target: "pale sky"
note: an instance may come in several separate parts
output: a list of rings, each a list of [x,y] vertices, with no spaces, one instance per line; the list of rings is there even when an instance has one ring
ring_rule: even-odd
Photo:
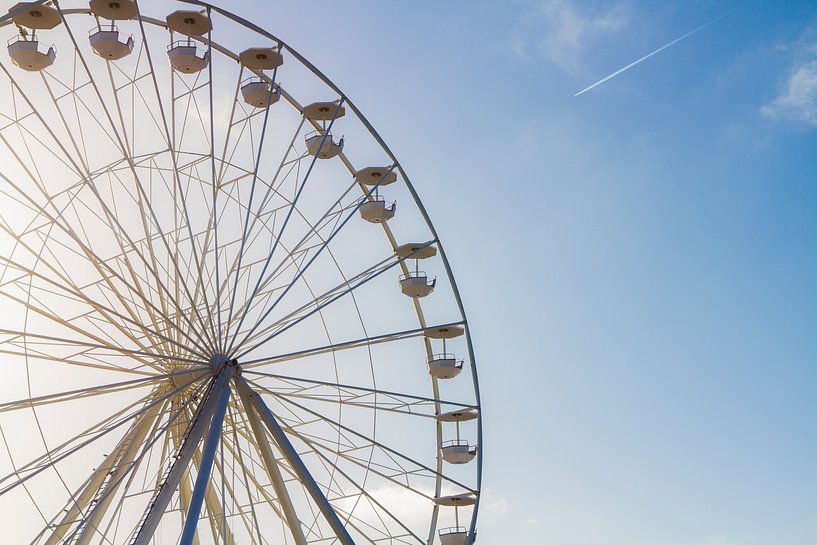
[[[221,4],[285,40],[331,78],[357,105],[388,143],[410,176],[444,244],[468,314],[481,382],[485,466],[478,542],[559,545],[812,545],[817,542],[817,341],[816,279],[817,257],[817,7],[811,2],[669,2],[548,0],[416,2],[362,0],[302,2],[243,0]],[[577,92],[700,27],[692,34],[577,97]]]
[[[237,13],[253,17],[304,53],[354,99],[392,147],[411,176],[446,245],[474,331],[485,417],[485,505],[479,526],[481,543],[538,543],[552,545],[808,545],[817,541],[817,443],[815,310],[817,105],[817,7],[808,2],[746,2],[737,10],[730,3],[534,0],[511,2],[345,2],[276,3],[274,9],[256,14],[250,1],[231,5]],[[578,98],[575,92],[721,14],[723,19]]]

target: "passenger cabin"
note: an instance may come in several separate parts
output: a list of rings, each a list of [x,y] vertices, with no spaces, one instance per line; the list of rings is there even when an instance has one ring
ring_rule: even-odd
[[[107,60],[118,60],[124,58],[132,52],[134,45],[134,40],[131,35],[124,41],[120,39],[120,34],[118,28],[112,24],[99,27],[90,31],[89,36],[90,45],[97,55]]]
[[[436,279],[430,280],[425,272],[419,270],[419,260],[423,259],[427,259],[436,255],[436,247],[427,244],[415,243],[409,243],[399,246],[396,250],[396,254],[402,259],[415,259],[415,270],[406,273],[400,276],[399,281],[402,293],[413,298],[420,298],[428,296],[433,290],[436,284]]]
[[[200,57],[197,52],[197,45],[191,39],[173,42],[169,47],[167,51],[170,63],[173,69],[181,73],[190,74],[199,72],[208,66],[209,62],[209,51],[204,52]]]
[[[273,86],[269,80],[262,78],[254,77],[246,80],[241,87],[241,91],[243,99],[246,103],[256,108],[266,108],[275,103],[279,100],[281,92],[280,88],[277,84]]]
[[[27,71],[40,71],[52,65],[56,57],[56,49],[52,46],[41,46],[38,40],[21,35],[8,41],[8,53],[14,64]]]
[[[396,202],[393,202],[388,206],[383,196],[375,195],[376,196],[364,197],[362,202],[359,206],[359,211],[362,218],[371,223],[382,223],[386,222],[394,217],[396,209]]]
[[[464,464],[469,462],[476,457],[477,447],[469,444],[468,440],[457,439],[444,442],[441,448],[441,452],[444,460],[449,463],[454,464]]]
[[[342,137],[338,142],[330,132],[320,131],[316,130],[306,135],[305,140],[306,146],[309,154],[320,159],[327,159],[335,157],[342,151],[344,142]]]
[[[455,517],[455,527],[441,528],[438,534],[441,545],[463,545],[467,542],[468,536],[468,532],[466,528],[460,526],[459,515],[459,508],[474,505],[476,501],[476,496],[471,493],[453,495],[435,498],[435,503],[441,506],[454,507]]]
[[[463,364],[463,360],[458,360],[454,354],[446,353],[435,354],[428,358],[427,362],[430,375],[437,379],[450,379],[459,375],[462,370]]]
[[[439,532],[439,540],[441,545],[464,545],[467,543],[468,533],[466,528],[457,526],[457,527],[442,528]]]

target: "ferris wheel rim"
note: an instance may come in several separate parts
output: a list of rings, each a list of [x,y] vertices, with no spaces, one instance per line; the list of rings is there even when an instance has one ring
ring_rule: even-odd
[[[474,386],[473,392],[477,402],[472,406],[479,411],[481,406],[476,363],[470,329],[457,285],[441,240],[417,192],[402,166],[386,143],[351,100],[325,75],[284,41],[254,24],[214,5],[196,0],[179,0],[182,2],[199,6],[218,13],[278,43],[281,50],[285,49],[336,93],[354,112],[359,120],[388,156],[392,159],[394,166],[400,173],[403,179],[434,238],[432,242],[439,248],[441,258],[462,319],[458,324],[463,325]],[[482,453],[484,445],[482,437],[482,421],[480,412],[477,422],[479,448],[477,452],[477,491],[481,490],[482,466]],[[476,494],[470,534],[474,533],[481,494]],[[422,330],[427,328],[421,307],[415,301],[415,307]],[[144,22],[154,24],[140,13],[138,17],[140,25]],[[440,399],[435,379],[433,379],[435,398]],[[221,52],[214,43],[208,40],[209,46]],[[386,234],[393,246],[397,245],[392,237]],[[64,10],[64,14],[71,14],[71,10]],[[39,0],[36,4],[42,4],[45,0]],[[0,18],[0,27],[5,25]],[[382,226],[389,233],[387,225]],[[84,10],[77,10],[78,14]]]

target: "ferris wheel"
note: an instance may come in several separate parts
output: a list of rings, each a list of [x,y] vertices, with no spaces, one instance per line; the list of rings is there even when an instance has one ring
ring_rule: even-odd
[[[14,4],[0,19],[9,55],[0,57],[0,355],[4,371],[0,387],[0,505],[6,542],[38,545],[261,544],[354,543],[468,545],[475,542],[483,450],[478,382],[468,323],[442,244],[403,167],[351,100],[292,47],[254,23],[200,1],[54,0]],[[446,183],[442,171],[424,187]]]

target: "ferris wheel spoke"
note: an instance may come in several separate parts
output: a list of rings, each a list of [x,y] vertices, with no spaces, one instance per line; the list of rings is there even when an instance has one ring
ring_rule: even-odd
[[[444,328],[464,325],[464,321],[458,321],[427,327],[415,328],[340,342],[288,353],[250,360],[242,361],[242,369],[247,370],[263,365],[273,364],[300,358],[309,357],[342,350],[346,350],[423,336],[426,331],[430,329]]]
[[[159,329],[156,314],[160,315],[163,319],[162,323],[172,326],[176,323],[171,321],[166,313],[167,309],[159,309],[145,294],[142,288],[143,280],[134,269],[121,242],[117,239],[119,246],[123,253],[112,257],[104,261],[110,275],[103,271],[98,257],[88,250],[86,246],[70,228],[64,226],[55,219],[49,223],[60,227],[80,245],[82,253],[61,244],[63,249],[87,260],[94,268],[100,276],[100,280],[81,286],[75,286],[67,275],[67,271],[59,264],[64,273],[59,273],[56,266],[46,259],[42,252],[38,252],[25,243],[21,237],[4,228],[18,243],[57,274],[61,280],[72,285],[76,291],[82,293],[92,286],[100,286],[100,291],[104,295],[101,285],[108,289],[130,315],[131,319],[141,323],[134,307],[139,305],[135,300],[127,296],[113,284],[112,279],[118,280],[138,295],[146,311],[150,316],[155,328]],[[107,263],[123,262],[133,282],[129,283]],[[194,339],[177,327],[178,331],[190,341],[200,347]]]
[[[350,282],[346,282],[324,294],[314,301],[301,308],[306,309],[319,300],[322,301],[308,312],[287,323],[250,347],[243,350],[237,357],[239,359],[286,331],[290,329],[312,315],[320,311],[332,303],[396,266],[401,264],[423,249],[437,242],[435,239],[418,246],[416,250],[389,263],[387,259],[385,264],[379,264],[360,273],[351,280],[363,277],[352,285],[348,286]],[[238,345],[239,351],[247,340],[246,336]],[[291,319],[292,314],[284,319]],[[275,325],[281,324],[282,320]],[[333,296],[337,291],[341,291]]]
[[[89,342],[85,341],[28,332],[19,330],[5,329],[0,329],[0,334],[5,335],[9,335],[16,338],[41,340],[46,341],[52,341],[67,346],[100,349],[130,356],[145,356],[159,360],[168,360],[201,365],[204,363],[199,359],[184,358],[165,354],[160,354],[139,350],[133,350],[114,345],[109,344]]]
[[[251,199],[246,208],[246,212],[243,223],[240,251],[236,254],[235,280],[231,294],[227,320],[227,337],[233,321],[239,277],[242,269],[241,265],[248,236],[255,226],[259,218],[263,215],[266,205],[271,194],[279,195],[275,187],[279,176],[286,164],[290,153],[295,149],[294,144],[297,137],[300,133],[306,119],[302,117],[280,162],[256,213],[252,214]],[[260,163],[261,147],[259,147],[254,166],[251,190],[251,197],[254,193],[255,185],[259,179],[257,174]],[[239,308],[237,313],[240,317],[238,329],[240,329],[240,324],[250,306],[252,297],[248,297],[243,306],[243,311]],[[265,130],[261,136],[261,141],[259,145],[263,145]],[[291,210],[294,206],[294,201],[288,203]],[[227,348],[228,353],[233,341],[231,340]],[[263,271],[259,277],[259,282],[263,275]],[[265,111],[268,115],[269,108]],[[252,215],[252,223],[249,222]],[[266,124],[267,116],[264,121]]]
[[[117,429],[126,423],[131,421],[158,404],[192,384],[195,378],[183,386],[161,396],[156,399],[150,394],[130,404],[113,415],[106,418],[90,427],[19,468],[12,473],[0,479],[0,484],[5,483],[14,476],[18,479],[0,488],[0,497],[39,474]],[[122,417],[121,416],[140,403],[144,403],[144,406]],[[90,435],[88,439],[81,440]],[[20,474],[27,471],[25,475]]]
[[[297,273],[286,287],[271,304],[266,306],[266,310],[261,315],[253,326],[246,335],[245,339],[251,336],[255,331],[272,312],[280,302],[328,246],[336,236],[356,213],[364,201],[368,200],[372,194],[376,191],[382,182],[392,171],[397,166],[394,164],[388,168],[381,178],[365,195],[363,199],[359,200],[348,215],[332,231],[329,236],[325,239],[307,262],[304,266],[299,267]],[[324,215],[322,219],[329,215],[329,210]],[[316,233],[315,228],[309,233]],[[330,210],[333,209],[335,205],[331,205]]]
[[[296,437],[306,445],[310,452],[317,456],[318,460],[327,472],[337,473],[353,486],[357,493],[344,493],[337,499],[349,499],[353,497],[364,498],[369,501],[375,510],[379,509],[390,519],[397,523],[410,536],[422,544],[421,539],[387,508],[365,490],[364,483],[359,483],[337,464],[337,459],[342,458],[361,468],[371,472],[396,485],[409,490],[419,498],[426,500],[434,500],[430,496],[399,481],[377,470],[370,460],[358,460],[346,453],[340,452],[338,445],[334,443],[329,446],[318,440],[313,436],[299,432],[291,425],[286,427],[286,431]],[[376,514],[384,528],[376,528],[371,521],[365,521],[354,516],[354,512],[359,500],[349,509],[342,510],[338,505],[337,509],[345,514],[348,524],[353,525],[352,519],[356,517],[360,524],[382,534],[382,537],[395,538],[387,529],[380,513]],[[366,535],[360,528],[356,526],[357,530]],[[297,420],[304,421],[296,416],[293,417]]]
[[[333,382],[315,380],[276,374],[266,373],[245,369],[245,373],[262,377],[275,379],[289,386],[285,387],[276,386],[275,391],[280,395],[309,400],[340,404],[370,409],[396,412],[413,416],[432,418],[436,417],[435,413],[418,412],[418,410],[430,408],[434,412],[436,405],[455,407],[461,409],[477,409],[474,405],[467,404],[436,398],[432,398],[400,392]]]
[[[204,280],[204,271],[207,259],[205,246],[200,253],[192,235],[192,230],[185,192],[181,188],[181,175],[186,169],[179,169],[178,162],[178,157],[192,109],[197,114],[193,116],[202,123],[202,129],[206,132],[203,124],[201,112],[196,97],[196,92],[202,87],[211,85],[212,79],[205,84],[199,84],[199,75],[191,86],[183,78],[177,77],[176,71],[171,71],[171,118],[170,123],[171,131],[169,138],[171,145],[171,155],[174,166],[173,174],[182,196],[181,201],[184,217],[191,239],[191,247],[193,251],[194,265],[192,269],[197,272],[194,289],[193,305],[197,307],[198,296],[202,296],[206,308],[211,309],[207,292],[207,286]],[[200,318],[203,326],[208,328],[213,338],[214,350],[218,350],[220,336],[216,333],[212,312],[206,312],[206,321]],[[187,98],[180,130],[177,130],[176,113],[176,103]],[[188,180],[188,189],[191,181],[196,181],[202,190],[206,182],[197,174],[194,179],[192,168],[185,173]],[[176,81],[181,82],[187,89],[184,93],[176,95]],[[215,214],[215,202],[213,202],[213,214]],[[212,141],[210,147],[212,156]]]
[[[133,319],[134,314],[128,304],[123,304],[130,313],[131,317],[126,316],[103,304],[92,299],[68,277],[57,269],[43,254],[43,252],[38,253],[22,240],[18,238],[17,242],[19,246],[25,249],[45,267],[54,274],[55,279],[49,277],[23,265],[17,261],[0,256],[0,260],[6,263],[7,267],[11,267],[33,277],[41,279],[57,290],[54,294],[76,300],[81,300],[92,308],[110,325],[125,335],[142,349],[147,347],[131,331],[118,321],[113,319],[112,315],[138,328],[142,333],[151,338],[156,337],[175,344],[187,352],[195,353],[158,332],[144,325],[142,321]],[[9,232],[4,226],[0,226],[3,231]],[[110,305],[110,299],[106,300]]]
[[[40,206],[17,185],[4,174],[0,171],[0,178],[21,195],[31,206],[73,240],[80,248],[88,260],[99,272],[104,277],[108,276],[102,273],[100,269],[104,268],[114,277],[120,281],[126,286],[130,285],[107,261],[94,253],[86,243],[85,244],[72,228],[58,218],[62,216],[62,212],[58,210],[59,216],[53,216]],[[159,288],[169,294],[170,293],[158,277],[154,270],[151,269],[154,274],[155,279]],[[138,288],[135,292],[142,298],[145,303],[156,308]],[[190,321],[184,312],[179,308],[179,313],[183,320]],[[135,252],[142,258],[146,266],[150,269],[149,265],[139,251]],[[135,248],[135,246],[131,240],[131,246]],[[191,329],[195,330],[190,323]],[[139,285],[138,281],[134,284]],[[117,223],[115,219],[113,221]]]
[[[77,400],[100,395],[105,395],[131,389],[135,387],[152,386],[156,381],[184,374],[190,374],[189,370],[183,372],[158,375],[78,389],[69,390],[35,397],[26,398],[0,404],[0,412],[5,412]]]
[[[321,150],[341,109],[345,98],[341,98],[338,103],[334,113],[326,129],[323,133],[321,140],[316,153],[313,157],[303,179],[299,185],[298,189],[272,245],[256,284],[246,303],[245,310],[240,319],[236,328],[236,332],[239,332],[246,316],[248,308],[257,294],[270,262],[286,229],[293,212],[300,197],[312,172]],[[232,352],[235,339],[234,335],[230,341],[227,352]]]
[[[248,235],[249,221],[258,180],[258,174],[267,131],[267,126],[271,104],[269,100],[264,110],[264,114],[258,146],[254,151],[254,162],[249,194],[239,250],[236,257],[237,263],[234,283],[230,300],[229,311],[227,319],[228,329],[232,319],[232,315],[241,268],[241,263]],[[294,144],[294,140],[300,132],[303,123],[302,119],[291,143],[284,156],[273,181],[277,176]],[[233,102],[233,110],[231,114],[230,131],[232,128],[232,118],[235,111],[240,83],[244,68],[242,67],[239,73],[239,80],[236,87],[236,95]],[[274,92],[276,84],[277,70],[277,65],[273,71],[270,86],[270,93]],[[222,156],[222,165],[229,141],[230,132],[228,131]],[[253,216],[253,227],[255,224],[256,216]],[[263,211],[263,202],[259,212]]]
[[[367,281],[373,278],[390,267],[389,262],[393,258],[390,256],[350,278],[344,277],[343,282],[317,296],[309,287],[308,281],[303,280],[313,298],[285,316],[278,319],[274,322],[255,332],[253,336],[249,338],[245,333],[245,338],[237,345],[236,352],[248,343],[257,342],[257,344],[239,355],[241,358],[252,350],[265,343],[282,331],[321,310],[327,305],[355,289]],[[256,342],[266,335],[264,340]]]
[[[168,145],[173,166],[173,177],[175,185],[180,194],[184,193],[181,186],[177,161],[177,152],[174,139],[171,135],[170,128],[161,95],[154,65],[149,47],[145,47],[145,51],[151,79],[162,123],[164,138]],[[184,218],[191,244],[191,248],[197,269],[201,271],[201,264],[192,231],[192,226],[186,200],[182,198],[181,202]],[[211,346],[216,347],[216,336],[212,328],[208,331],[195,303],[194,299],[190,297],[195,312],[199,321],[203,327],[205,333],[210,339]],[[138,22],[143,43],[149,43],[145,32],[144,23],[139,2],[135,2],[137,13],[136,18]],[[185,282],[183,284],[184,289],[190,294]],[[171,104],[175,103],[172,99]]]
[[[41,351],[28,348],[22,347],[23,352],[14,351],[5,349],[0,349],[0,354],[8,356],[51,362],[80,367],[104,371],[139,375],[153,377],[155,373],[137,369],[133,369],[124,367],[98,363],[90,361],[81,361],[72,357],[58,356],[53,356]]]
[[[139,345],[140,349],[148,348],[119,322],[112,317],[115,317],[137,327],[141,332],[151,338],[155,337],[163,341],[174,345],[186,353],[204,358],[201,345],[195,344],[199,351],[192,350],[188,347],[148,327],[141,321],[135,320],[91,299],[70,280],[46,262],[43,263],[56,275],[57,280],[45,276],[11,259],[0,256],[1,261],[28,275],[42,280],[72,298],[81,300],[100,313],[106,323],[128,336],[130,340]]]
[[[380,449],[388,454],[411,464],[427,472],[428,474],[441,479],[465,491],[475,492],[473,489],[442,473],[405,454],[347,426],[338,421],[331,418],[320,412],[313,410],[298,402],[288,397],[264,387],[253,381],[247,381],[252,383],[256,388],[273,397],[312,416],[325,422],[336,429],[341,430],[354,436]]]
[[[369,493],[365,489],[363,485],[359,483],[333,461],[330,456],[338,456],[358,467],[375,474],[396,486],[409,491],[417,497],[424,500],[433,501],[433,497],[404,483],[399,480],[380,471],[372,464],[355,458],[347,454],[339,452],[326,445],[307,436],[290,427],[286,430],[302,441],[322,462],[326,466],[337,472],[357,490],[357,494],[365,498],[400,526],[419,543],[424,543],[422,539],[409,529],[401,520]],[[350,519],[353,515],[353,509],[346,513]]]
[[[215,149],[215,141],[213,95],[213,78],[212,61],[208,65],[209,118],[209,130],[212,196],[212,218],[214,245],[215,277],[216,291],[220,284],[220,271],[218,233],[218,219],[217,208],[218,182],[216,176]],[[216,337],[218,350],[223,353],[222,340],[221,296],[215,291],[216,305],[217,333]],[[212,59],[212,28],[208,29],[207,45],[208,51],[207,55]],[[210,12],[208,7],[207,14],[209,20]],[[205,237],[205,246],[208,239]]]
[[[87,182],[87,186],[96,198],[106,217],[109,225],[113,229],[114,223],[119,230],[120,234],[128,241],[133,249],[142,259],[147,268],[153,272],[157,283],[162,286],[157,273],[141,253],[138,248],[110,210],[108,206],[95,187],[87,167],[81,168],[71,157],[66,148],[57,137],[52,129],[37,111],[27,94],[23,92],[17,83],[4,66],[0,65],[14,87],[32,110],[41,124],[49,134],[56,146],[63,154],[79,177]],[[59,101],[53,100],[60,117],[76,149],[76,144],[71,136],[71,131],[60,108]],[[112,126],[113,122],[96,85],[92,80],[94,88],[100,98],[100,102]],[[133,174],[137,181],[137,188],[142,189],[134,169]],[[122,147],[123,154],[127,153],[126,148]],[[91,78],[90,71],[86,71]],[[158,228],[158,221],[154,221]],[[170,296],[169,292],[165,289],[166,293]],[[148,198],[148,206],[150,207]]]

